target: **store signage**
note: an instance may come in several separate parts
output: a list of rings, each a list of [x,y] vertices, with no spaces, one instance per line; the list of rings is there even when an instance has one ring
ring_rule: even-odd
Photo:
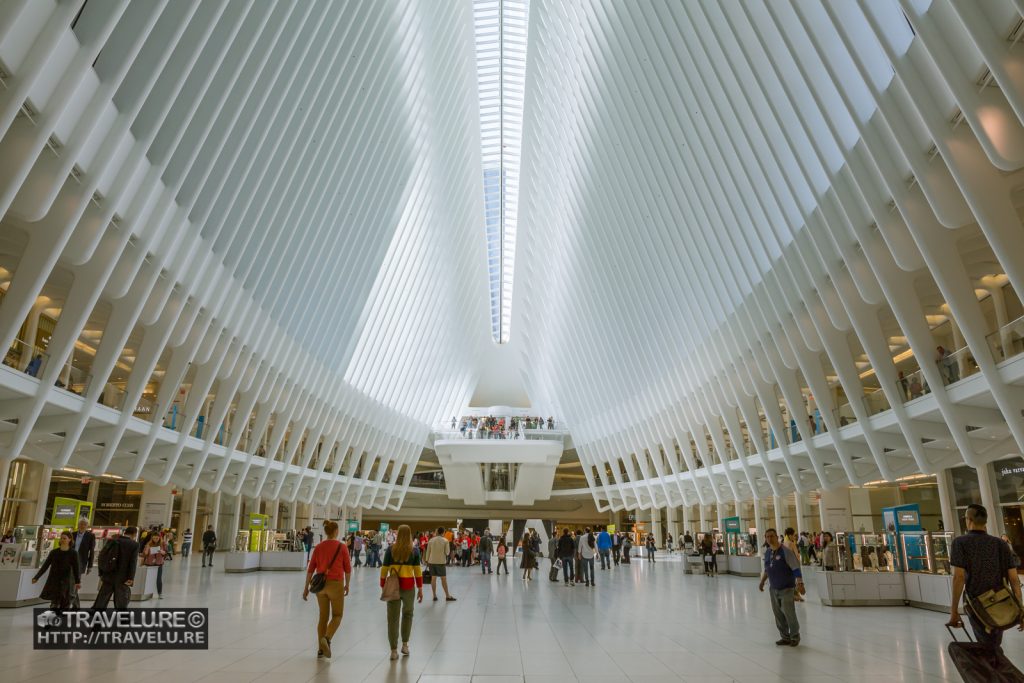
[[[346,525],[347,533],[355,533],[359,531],[359,525],[358,520],[352,519],[346,520]]]
[[[138,507],[137,503],[129,502],[104,502],[98,504],[98,508],[107,509],[137,509]]]
[[[723,520],[724,530],[727,532],[741,532],[741,526],[740,519],[737,515],[737,517],[724,518]]]
[[[905,511],[899,511],[898,515],[901,526],[919,525],[919,515],[917,511],[907,510]]]
[[[997,474],[1002,477],[1009,476],[1015,476],[1024,475],[1024,463],[1019,465],[1008,465],[1002,466],[997,469]]]
[[[616,525],[614,524],[611,524],[607,525],[607,533],[612,534],[616,533]]]
[[[390,527],[389,523],[381,522],[379,526],[379,531],[382,533],[386,533],[389,531]]]
[[[82,477],[80,481],[84,485],[88,485],[92,482],[91,481],[90,477]]]

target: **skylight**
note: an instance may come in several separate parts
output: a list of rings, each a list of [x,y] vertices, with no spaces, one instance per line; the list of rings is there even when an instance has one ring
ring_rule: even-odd
[[[494,342],[501,344],[509,342],[517,221],[520,155],[527,48],[529,0],[474,0],[474,10],[483,170],[484,202],[484,221],[487,249],[492,335]]]

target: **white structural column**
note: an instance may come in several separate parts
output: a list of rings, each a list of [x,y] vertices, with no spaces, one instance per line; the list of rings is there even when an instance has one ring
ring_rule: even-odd
[[[268,501],[269,508],[266,513],[269,515],[268,528],[277,530],[278,526],[280,506],[280,501],[276,500]]]
[[[707,510],[707,505],[702,504],[698,506],[699,508],[699,522],[700,528],[696,531],[705,532],[710,531],[710,527],[708,523]]]
[[[776,495],[772,497],[774,513],[774,525],[780,534],[784,532],[785,526],[784,519],[785,497]]]
[[[201,493],[199,489],[194,488],[189,491],[188,497],[189,505],[185,524],[181,525],[186,529],[191,529],[194,535],[197,531],[196,527],[199,499]]]
[[[951,472],[948,470],[941,470],[936,473],[936,477],[940,506],[941,519],[943,526],[943,530],[957,534],[960,530],[957,529],[957,516],[955,508],[955,499],[951,484]]]
[[[650,527],[655,539],[655,542],[660,548],[664,542],[663,527],[661,509],[655,507],[650,509],[651,521],[651,527]]]
[[[231,519],[229,528],[229,532],[233,537],[228,541],[233,544],[234,542],[234,536],[241,528],[243,500],[243,496],[238,495],[233,498],[231,513]]]
[[[999,535],[1005,532],[1002,511],[998,503],[997,492],[991,465],[987,464],[981,466],[976,469],[982,499],[981,504],[985,507],[988,514],[988,532],[994,535]]]
[[[667,533],[672,535],[674,545],[678,545],[680,537],[678,522],[677,508],[673,505],[669,505],[666,510]]]
[[[212,497],[207,499],[210,501],[207,506],[209,510],[206,523],[203,527],[202,531],[206,531],[206,526],[213,526],[215,533],[219,528],[219,523],[222,495],[219,491],[212,494]],[[197,534],[200,531],[196,530]]]
[[[52,468],[44,464],[41,469],[36,494],[36,503],[34,511],[34,519],[33,523],[36,525],[42,525],[45,518],[46,510],[46,505],[50,486],[52,479]],[[0,499],[4,493],[0,490]]]
[[[680,531],[680,536],[693,532],[691,516],[691,506],[684,504],[681,508],[681,521],[682,527]]]

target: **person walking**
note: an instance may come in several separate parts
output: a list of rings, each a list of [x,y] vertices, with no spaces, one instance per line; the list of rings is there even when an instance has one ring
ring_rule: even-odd
[[[972,600],[991,590],[1000,591],[1008,586],[1015,596],[1017,604],[1021,605],[1021,585],[1009,545],[997,537],[987,534],[987,509],[980,505],[972,504],[967,507],[965,514],[967,533],[954,539],[950,553],[950,564],[953,569],[952,599],[948,626],[955,627],[964,626],[958,610],[964,592]],[[977,642],[997,652],[1001,647],[1003,631],[999,630],[987,631],[985,625],[967,608],[968,617]],[[1024,631],[1024,616],[1022,614],[1018,630]]]
[[[310,527],[308,526],[303,529],[302,536],[302,541],[306,555],[306,561],[309,561],[313,544],[314,536]]]
[[[683,544],[682,548],[687,555],[693,554],[694,550],[694,543],[693,538],[689,531],[686,531],[683,538]]]
[[[521,541],[522,551],[521,568],[523,571],[523,580],[527,581],[532,580],[532,571],[537,568],[537,556],[532,539],[528,531],[524,533]]]
[[[600,566],[602,570],[610,568],[611,564],[610,556],[611,556],[612,541],[611,536],[608,532],[606,527],[602,527],[601,531],[597,534],[596,542],[598,553],[600,557]]]
[[[580,559],[581,570],[585,585],[593,588],[595,584],[595,557],[597,553],[597,545],[595,537],[588,526],[585,530],[578,543],[578,555]]]
[[[464,533],[460,541],[461,563],[461,567],[468,567],[471,563],[471,541],[468,533]]]
[[[124,533],[113,539],[107,540],[98,557],[98,569],[100,584],[93,606],[97,610],[105,609],[112,596],[115,609],[128,609],[132,588],[136,574],[138,549],[138,544],[135,540],[138,530],[135,526],[125,528]]]
[[[621,562],[624,564],[630,564],[632,549],[632,543],[629,534],[624,534],[622,539],[621,550]]]
[[[93,566],[94,554],[96,542],[95,535],[88,529],[89,523],[88,519],[83,517],[79,519],[77,531],[73,535],[73,548],[78,558],[79,574],[83,575],[91,572]]]
[[[302,597],[307,602],[314,573],[324,574],[325,580],[323,588],[315,594],[318,605],[317,640],[317,657],[332,658],[331,640],[341,624],[344,610],[344,598],[348,595],[351,581],[352,568],[351,559],[345,544],[338,540],[339,527],[337,523],[329,519],[322,525],[327,538],[319,543],[313,551],[308,564]]]
[[[700,541],[700,551],[704,564],[705,576],[713,576],[716,572],[716,560],[713,540],[710,533],[705,533]]]
[[[491,564],[491,556],[493,552],[493,542],[490,535],[489,529],[485,529],[483,534],[477,544],[477,550],[482,574],[493,574]]]
[[[496,551],[498,560],[497,563],[496,574],[499,576],[503,567],[507,576],[509,573],[506,560],[507,551],[507,547],[503,538],[499,540]]]
[[[560,538],[557,545],[557,551],[558,559],[562,562],[562,566],[565,586],[570,587],[575,585],[575,578],[573,574],[573,566],[576,554],[576,543],[572,537],[568,527],[564,527]]]
[[[763,558],[764,567],[759,584],[759,590],[763,593],[765,584],[769,582],[771,603],[780,637],[775,645],[796,647],[800,642],[800,632],[794,602],[794,593],[805,593],[799,559],[795,552],[780,543],[776,529],[768,529],[765,533],[765,540],[768,547],[765,551]]]
[[[621,559],[622,541],[622,534],[618,532],[611,535],[611,540],[612,544],[611,548],[614,565],[618,565]]]
[[[456,601],[455,597],[450,594],[448,586],[446,574],[447,560],[449,556],[449,543],[443,527],[438,527],[436,533],[427,543],[424,558],[431,574],[431,585],[434,601],[438,601],[437,592],[437,584],[440,579],[446,601]]]
[[[355,533],[352,537],[352,556],[351,554],[352,562],[354,567],[359,567],[363,565],[361,558],[361,553],[364,545],[364,541],[360,533]]]
[[[162,599],[162,594],[163,582],[162,578],[164,562],[168,551],[167,546],[160,534],[154,533],[149,536],[148,542],[143,549],[142,553],[141,564],[148,567],[156,567],[156,586],[158,599]]]
[[[784,537],[782,543],[785,547],[792,551],[799,561],[801,556],[799,550],[796,537],[796,531],[792,528],[786,528],[784,532]],[[794,594],[794,602],[803,602],[804,600],[803,596],[798,592]]]
[[[203,554],[202,559],[202,565],[205,569],[206,566],[213,567],[213,557],[217,544],[217,537],[212,525],[208,525],[207,529],[201,538]],[[307,550],[307,560],[308,558],[308,548]]]
[[[380,574],[380,584],[382,589],[388,577],[392,575],[397,576],[399,583],[399,598],[386,602],[388,636],[391,649],[390,660],[398,659],[398,639],[400,630],[402,642],[401,655],[408,656],[414,609],[414,601],[423,603],[423,584],[420,554],[413,548],[411,528],[404,524],[399,526],[395,542],[385,551]]]
[[[50,607],[56,609],[69,609],[77,600],[77,592],[81,587],[81,575],[78,555],[73,547],[73,534],[69,531],[62,531],[59,540],[59,547],[50,551],[41,567],[31,580],[32,584],[37,583],[40,577],[50,571],[40,595],[42,599],[50,601]]]
[[[193,535],[192,530],[189,528],[185,530],[182,536],[182,544],[181,549],[183,558],[189,558],[193,539]]]
[[[653,534],[648,534],[645,542],[647,558],[650,563],[654,563],[655,561],[656,543]]]

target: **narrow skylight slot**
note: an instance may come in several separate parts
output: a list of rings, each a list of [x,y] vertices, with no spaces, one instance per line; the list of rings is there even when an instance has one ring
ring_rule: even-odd
[[[487,248],[492,337],[497,344],[509,342],[516,240],[520,157],[527,48],[529,0],[475,0],[474,9],[484,188],[484,223]]]

